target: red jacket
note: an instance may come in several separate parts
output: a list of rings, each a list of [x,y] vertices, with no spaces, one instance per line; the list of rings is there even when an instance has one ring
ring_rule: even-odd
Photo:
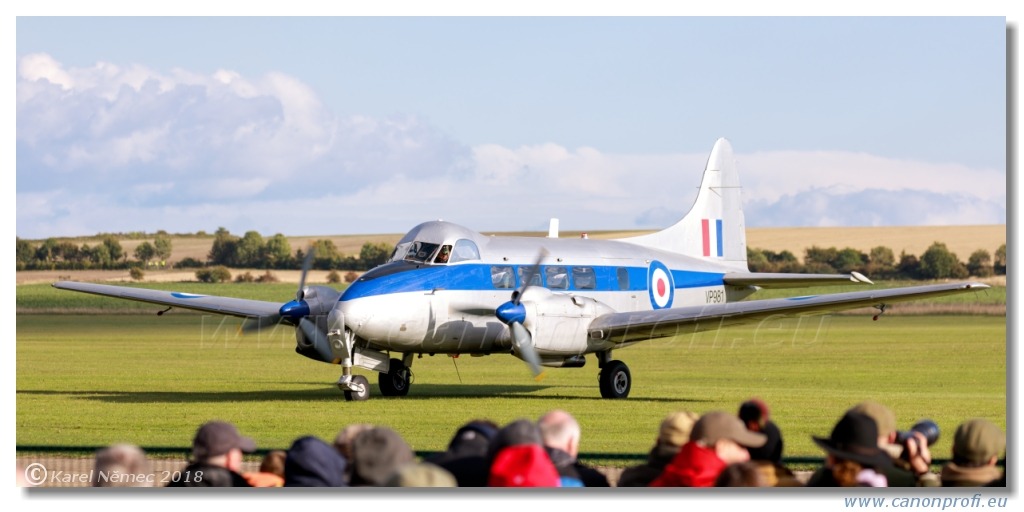
[[[691,441],[685,444],[679,452],[665,468],[661,475],[648,485],[652,487],[713,487],[716,479],[722,471],[726,468],[727,464],[719,458],[713,450]]]

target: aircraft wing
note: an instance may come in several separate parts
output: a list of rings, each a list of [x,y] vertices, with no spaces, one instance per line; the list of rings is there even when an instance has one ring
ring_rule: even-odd
[[[802,274],[780,273],[726,273],[723,277],[723,281],[726,285],[743,286],[756,286],[762,288],[791,288],[815,286],[838,285],[855,283],[874,284],[869,279],[856,271],[849,274]]]
[[[133,300],[206,312],[241,317],[268,317],[279,314],[281,303],[226,297],[202,295],[108,285],[65,281],[60,281],[51,285],[56,288],[124,299]]]
[[[922,299],[990,288],[982,283],[950,283],[932,285],[774,299],[747,301],[648,311],[613,313],[599,316],[590,324],[588,331],[591,338],[608,340],[620,344],[681,335],[733,325],[756,322],[775,317],[810,315],[861,307],[882,306],[892,303]]]

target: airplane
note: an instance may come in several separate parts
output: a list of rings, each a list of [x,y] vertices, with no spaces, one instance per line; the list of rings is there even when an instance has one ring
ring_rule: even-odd
[[[727,326],[864,307],[877,308],[876,320],[893,303],[986,289],[985,283],[963,282],[761,300],[743,300],[761,288],[787,288],[872,282],[862,274],[800,274],[756,273],[748,271],[745,225],[741,202],[741,189],[730,142],[718,138],[709,156],[696,199],[688,213],[674,225],[655,233],[618,239],[558,238],[554,223],[548,237],[488,236],[447,221],[428,221],[414,227],[400,239],[388,262],[366,272],[342,292],[327,286],[304,286],[313,252],[307,254],[295,300],[283,303],[63,281],[52,284],[57,288],[244,318],[241,330],[249,332],[281,325],[295,327],[296,352],[313,360],[341,366],[342,374],[336,384],[348,401],[369,399],[369,379],[352,371],[356,367],[377,372],[382,396],[406,396],[411,389],[413,356],[426,354],[471,355],[510,354],[524,361],[536,378],[543,367],[583,367],[589,354],[596,356],[601,397],[622,400],[630,394],[632,378],[627,364],[612,357],[613,352],[640,342],[718,329]]]

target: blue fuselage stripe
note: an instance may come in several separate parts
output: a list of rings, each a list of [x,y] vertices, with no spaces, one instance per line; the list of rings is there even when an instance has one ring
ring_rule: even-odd
[[[463,264],[447,266],[425,266],[388,274],[366,280],[360,279],[350,285],[339,299],[344,301],[364,297],[406,292],[428,292],[432,290],[471,291],[510,291],[520,285],[518,265],[486,264]],[[642,291],[648,290],[648,269],[643,267],[585,266],[578,266],[594,270],[594,287],[576,288],[576,281],[563,291],[571,291],[584,294],[588,292]],[[722,286],[724,273],[671,270],[676,289]],[[510,267],[516,276],[513,288],[498,288],[493,285],[491,267]],[[628,286],[621,289],[618,277],[618,268],[626,268],[628,275]],[[571,275],[574,266],[565,266]],[[541,275],[545,275],[543,269],[548,266],[542,266]],[[551,288],[556,292],[564,289]]]

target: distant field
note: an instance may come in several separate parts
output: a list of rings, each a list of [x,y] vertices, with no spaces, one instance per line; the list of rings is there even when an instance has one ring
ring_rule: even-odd
[[[747,246],[775,251],[788,250],[802,258],[805,249],[813,245],[842,248],[851,247],[866,252],[879,245],[890,247],[897,256],[903,251],[920,256],[934,241],[942,242],[964,262],[976,249],[985,249],[991,254],[1006,241],[1006,225],[986,225],[979,226],[852,227],[802,228],[747,228]],[[403,234],[376,234],[371,235],[346,235],[292,236],[288,237],[293,250],[308,246],[313,239],[331,239],[341,254],[357,256],[363,244],[368,242],[394,245]],[[178,261],[187,257],[205,260],[212,246],[213,237],[177,236],[172,238],[173,252],[171,261]],[[650,232],[646,231],[598,231],[589,231],[589,237],[603,239],[620,238]],[[143,240],[123,240],[121,244],[130,255]],[[503,233],[484,232],[487,234],[498,234],[532,236],[545,236],[547,233],[531,232]],[[75,238],[74,243],[95,245],[100,239]],[[579,237],[580,231],[562,231],[562,237]],[[266,237],[274,233],[261,233]]]
[[[408,398],[382,398],[372,374],[372,399],[359,403],[344,402],[334,385],[340,367],[313,362],[295,354],[290,330],[266,338],[233,338],[235,324],[220,324],[220,317],[183,316],[18,315],[16,353],[16,442],[20,445],[101,445],[123,441],[149,446],[189,447],[195,427],[212,417],[233,421],[262,448],[284,448],[299,435],[312,434],[330,441],[342,426],[361,421],[393,427],[417,450],[442,450],[459,424],[473,418],[489,418],[502,423],[518,418],[535,418],[554,407],[567,409],[582,421],[584,452],[643,454],[650,448],[661,419],[672,410],[736,410],[740,402],[756,395],[766,400],[785,437],[786,456],[823,456],[809,436],[827,435],[846,407],[869,398],[892,406],[902,429],[922,418],[933,418],[943,429],[935,455],[948,458],[953,430],[965,418],[980,416],[1006,428],[1006,318],[961,316],[893,317],[874,322],[857,317],[828,317],[808,322],[788,321],[760,329],[736,328],[668,341],[651,341],[615,352],[630,365],[635,382],[629,400],[600,400],[593,358],[583,369],[549,369],[543,382],[534,382],[523,363],[503,354],[479,358],[425,357],[414,362],[415,382]]]

